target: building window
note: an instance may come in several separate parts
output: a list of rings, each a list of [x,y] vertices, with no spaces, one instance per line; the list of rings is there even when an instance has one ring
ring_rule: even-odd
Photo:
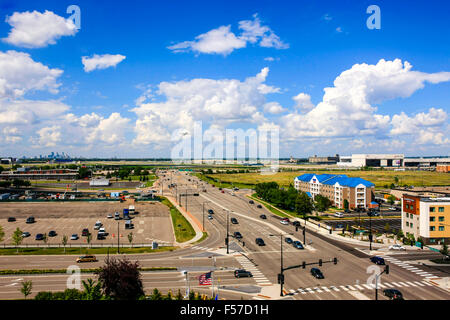
[[[443,222],[444,220],[444,216],[441,216],[438,218],[439,222]]]
[[[444,212],[444,207],[439,207],[438,210],[438,212]]]
[[[409,222],[406,222],[406,226],[409,227]]]
[[[430,217],[430,222],[434,222],[435,221],[435,217]]]
[[[444,226],[439,226],[439,231],[444,231]]]
[[[435,212],[436,207],[435,209],[435,207],[430,207],[430,212]]]
[[[436,241],[436,239],[430,239],[432,238],[429,239],[430,243],[435,243]]]
[[[430,231],[435,231],[435,226],[430,226]]]
[[[410,223],[410,227],[412,228],[413,227],[413,223]]]

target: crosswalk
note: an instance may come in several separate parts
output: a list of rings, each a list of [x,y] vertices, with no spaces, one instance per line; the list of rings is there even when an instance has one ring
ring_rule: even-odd
[[[436,278],[436,276],[428,272],[424,271],[419,268],[390,256],[387,256],[383,258],[391,263],[403,268],[420,276],[426,279],[432,278]]]
[[[272,284],[256,266],[250,261],[245,257],[241,255],[235,257],[236,259],[243,268],[244,269],[251,272],[256,283],[260,285],[270,285]]]
[[[211,250],[211,248],[204,247],[198,246],[194,246],[190,248],[192,249],[206,251]]]
[[[315,293],[324,293],[346,291],[354,291],[371,290],[375,290],[375,284],[353,284],[351,285],[329,286],[328,287],[324,286],[317,287],[299,288],[296,290],[290,289],[289,291],[291,295],[301,294],[305,295]],[[396,288],[409,287],[417,287],[434,286],[426,281],[409,281],[407,282],[384,282],[378,284],[378,289]]]

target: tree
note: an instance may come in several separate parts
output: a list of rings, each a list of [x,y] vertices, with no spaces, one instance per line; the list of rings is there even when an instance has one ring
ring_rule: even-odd
[[[349,203],[347,199],[344,199],[344,209],[347,210],[349,209]]]
[[[97,273],[98,279],[101,283],[102,289],[104,294],[109,297],[116,300],[135,300],[144,295],[143,286],[139,269],[139,263],[135,262],[133,263],[126,259],[119,260],[114,258],[109,258],[104,265]]]
[[[389,223],[386,223],[384,227],[385,234],[386,232],[387,234],[390,230],[390,227]]]
[[[68,238],[67,235],[63,235],[62,240],[62,244],[64,247],[64,253],[66,253],[66,246],[68,242]]]
[[[448,247],[445,243],[444,241],[442,244],[441,250],[440,248],[440,253],[444,256],[443,258],[448,255]]]
[[[160,291],[156,288],[155,287],[152,293],[149,298],[151,299],[149,300],[162,300],[162,295]]]
[[[17,248],[17,253],[19,250],[18,246],[22,243],[23,239],[22,234],[23,233],[17,226],[17,228],[14,232],[12,236],[12,244],[16,246]]]
[[[1,243],[4,239],[5,233],[3,230],[2,226],[0,226],[0,241]]]
[[[315,205],[316,209],[320,212],[324,212],[325,211],[331,206],[331,202],[328,198],[323,196],[319,194],[315,196]]]
[[[389,201],[387,202],[391,205],[393,205],[395,203],[396,199],[396,197],[392,195],[390,195],[387,200]]]
[[[43,235],[43,239],[42,239],[45,244],[47,245],[48,241],[48,237],[47,233],[44,233]]]
[[[307,214],[311,213],[313,209],[313,204],[311,199],[306,193],[302,192],[300,192],[297,196],[295,203],[295,210],[298,215],[302,214],[304,219],[306,219]]]
[[[86,280],[88,281],[82,280],[82,284],[84,288],[83,295],[83,300],[99,300],[103,297],[101,291],[101,286],[100,282],[95,283],[93,279],[90,278]]]
[[[30,280],[28,281],[22,281],[22,287],[20,289],[21,292],[24,296],[26,300],[27,296],[31,294],[32,286],[32,281]]]
[[[128,240],[131,245],[132,245],[133,239],[133,234],[134,233],[130,232],[127,237],[128,237]]]

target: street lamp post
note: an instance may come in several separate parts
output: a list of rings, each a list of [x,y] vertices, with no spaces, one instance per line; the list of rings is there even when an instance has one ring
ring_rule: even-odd
[[[120,233],[119,224],[119,219],[117,222],[118,229],[117,236],[118,245],[117,243],[118,254],[120,254],[120,238],[119,231]]]
[[[272,234],[268,235],[271,236],[280,236],[280,275],[279,279],[280,285],[280,296],[283,296],[284,275],[283,258],[283,234],[276,235]],[[287,233],[291,235],[293,234],[291,233]]]
[[[229,254],[229,212],[227,209],[227,241],[226,239],[227,247],[227,254]]]

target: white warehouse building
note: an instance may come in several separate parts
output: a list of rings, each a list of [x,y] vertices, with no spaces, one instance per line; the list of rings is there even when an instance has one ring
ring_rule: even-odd
[[[338,166],[357,167],[362,167],[366,166],[373,167],[402,167],[404,164],[404,154],[353,154],[350,156],[341,156],[340,160],[337,164]]]

